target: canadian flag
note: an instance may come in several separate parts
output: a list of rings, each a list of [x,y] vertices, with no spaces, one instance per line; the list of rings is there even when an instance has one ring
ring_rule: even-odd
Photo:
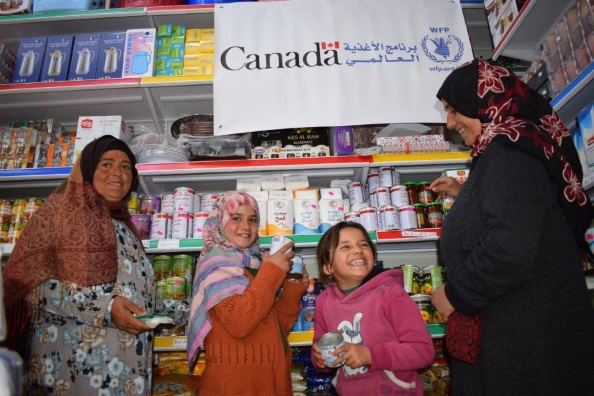
[[[325,50],[328,49],[339,49],[340,46],[338,41],[334,41],[336,42],[321,42],[321,49]]]

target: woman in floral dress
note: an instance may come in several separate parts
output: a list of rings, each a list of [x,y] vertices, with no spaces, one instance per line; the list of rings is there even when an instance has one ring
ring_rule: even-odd
[[[125,205],[136,183],[137,175],[134,156],[124,142],[110,136],[103,136],[85,147],[68,180],[53,193],[25,226],[4,271],[7,306],[14,316],[25,313],[26,323],[8,323],[13,327],[26,324],[29,332],[25,380],[28,395],[43,394],[72,395],[150,395],[153,333],[148,325],[137,319],[133,315],[154,312],[155,277],[152,267],[135,232]]]

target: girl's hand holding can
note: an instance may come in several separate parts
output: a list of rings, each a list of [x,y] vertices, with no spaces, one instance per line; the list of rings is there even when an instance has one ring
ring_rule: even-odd
[[[326,359],[322,353],[320,349],[317,344],[313,344],[312,347],[314,357],[315,361],[315,365],[320,369],[322,369],[327,368]]]
[[[272,254],[268,252],[263,253],[262,257],[262,261],[268,261],[273,263],[283,270],[283,271],[288,273],[291,267],[292,263],[292,259],[295,255],[295,252],[293,250],[294,242],[289,240],[289,242],[282,246],[275,252]]]

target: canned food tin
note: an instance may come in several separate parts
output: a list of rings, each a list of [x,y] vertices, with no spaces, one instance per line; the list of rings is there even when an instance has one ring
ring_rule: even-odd
[[[12,214],[13,202],[9,200],[1,200],[0,198],[0,223],[10,223],[12,219]]]
[[[171,276],[172,265],[173,261],[172,256],[168,255],[156,255],[153,259],[153,267],[155,274],[156,280],[159,281],[164,280]]]
[[[194,213],[201,211],[201,195],[200,195],[196,193],[194,195],[194,200],[193,205],[194,209]]]
[[[185,212],[174,212],[173,215],[172,233],[171,238],[174,239],[184,239],[188,238],[188,233],[192,228],[192,214]]]
[[[398,212],[395,206],[390,205],[388,206],[384,206],[381,210],[383,220],[382,225],[382,230],[395,230],[400,229],[400,224]]]
[[[186,299],[186,279],[179,277],[170,277],[166,279],[167,285],[167,290],[166,294],[168,299],[181,300],[179,301]]]
[[[359,212],[360,217],[359,218],[360,224],[368,231],[378,231],[378,224],[377,213],[375,208],[370,207],[363,209]]]
[[[392,205],[391,201],[389,188],[385,187],[379,187],[374,190],[375,194],[376,192],[377,205],[376,207],[380,208],[384,206]]]
[[[152,215],[160,212],[161,204],[161,197],[154,195],[146,195],[141,198],[140,207],[140,213],[146,215]]]
[[[297,255],[295,255],[292,260],[292,265],[290,270],[287,276],[287,279],[298,280],[302,279],[303,277],[303,260],[301,256]]]
[[[386,167],[380,167],[379,170],[379,181],[380,187],[386,187],[388,188],[394,185],[393,178],[393,168],[390,166]]]
[[[398,208],[401,230],[412,229],[417,228],[417,219],[415,210],[414,206],[410,205],[406,205]]]
[[[135,226],[138,233],[139,237],[143,240],[149,239],[150,234],[151,216],[147,214],[136,214],[130,216],[131,221]]]
[[[317,344],[320,350],[326,361],[327,366],[331,366],[334,361],[340,356],[343,354],[337,355],[330,355],[329,352],[332,352],[336,349],[344,345],[344,338],[340,332],[330,332],[325,334],[318,340]],[[343,366],[344,362],[342,364],[336,367]]]
[[[404,290],[409,294],[419,294],[419,280],[420,268],[409,264],[405,264],[401,266],[403,273],[403,278]]]
[[[390,196],[392,205],[399,207],[404,206],[410,204],[406,187],[402,185],[396,185],[390,188]]]
[[[162,302],[163,300],[168,298],[167,291],[167,283],[166,279],[161,279],[156,282],[156,297],[157,303]]]
[[[271,243],[270,247],[269,252],[271,255],[275,253],[282,247],[290,241],[291,241],[291,239],[285,236],[281,235],[276,235],[271,238]],[[289,252],[293,249],[290,249],[286,252]]]
[[[348,183],[347,188],[350,205],[362,204],[364,201],[362,183],[358,182],[350,182],[352,183]]]
[[[150,239],[160,240],[161,239],[168,239],[168,223],[170,214],[164,213],[157,213],[152,216],[151,222],[151,226]]]
[[[174,195],[172,194],[166,194],[162,196],[161,201],[161,212],[164,213],[173,213],[174,211]]]
[[[420,285],[420,293],[422,294],[431,295],[434,290],[438,288],[443,285],[442,272],[442,267],[437,265],[434,265],[423,268],[421,280]]]
[[[181,255],[174,255],[172,258],[172,265],[171,270],[172,276],[176,277],[180,277],[184,278],[189,281],[192,281],[193,264],[194,260],[192,255],[179,254]]]
[[[377,188],[380,187],[379,172],[377,171],[369,171],[367,177],[367,187],[369,192],[371,192]]]
[[[130,197],[127,202],[127,207],[130,213],[135,214],[139,213],[140,209],[140,205],[138,193],[136,191],[132,191],[131,193],[130,191]]]
[[[347,221],[355,222],[359,223],[359,213],[357,212],[346,212],[344,216],[344,220]]]
[[[432,323],[433,317],[433,311],[431,303],[431,296],[419,294],[416,294],[411,296],[411,297],[418,307],[419,307],[422,318],[425,323],[428,324]]]
[[[194,213],[194,208],[193,206],[194,202],[194,195],[195,191],[193,189],[186,187],[179,187],[174,190],[174,208],[173,212]]]
[[[210,212],[213,208],[214,204],[215,204],[219,197],[219,195],[217,194],[203,194],[201,197],[201,210],[206,212]]]
[[[193,231],[192,238],[197,239],[202,239],[203,237],[203,233],[204,225],[206,220],[209,216],[209,212],[198,212],[194,214],[193,221]]]

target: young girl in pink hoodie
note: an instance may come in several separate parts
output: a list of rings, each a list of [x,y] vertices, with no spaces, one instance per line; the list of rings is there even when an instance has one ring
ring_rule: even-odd
[[[375,265],[376,249],[364,227],[355,222],[340,222],[327,231],[321,238],[317,251],[320,281],[329,286],[317,297],[312,360],[319,369],[333,369],[338,367],[333,383],[340,395],[423,395],[423,389],[417,370],[429,366],[434,358],[434,347],[418,307],[402,288],[403,278],[401,269],[384,270]],[[340,332],[345,341],[344,345],[336,349],[332,355],[339,355],[329,368],[317,342],[326,332]]]

